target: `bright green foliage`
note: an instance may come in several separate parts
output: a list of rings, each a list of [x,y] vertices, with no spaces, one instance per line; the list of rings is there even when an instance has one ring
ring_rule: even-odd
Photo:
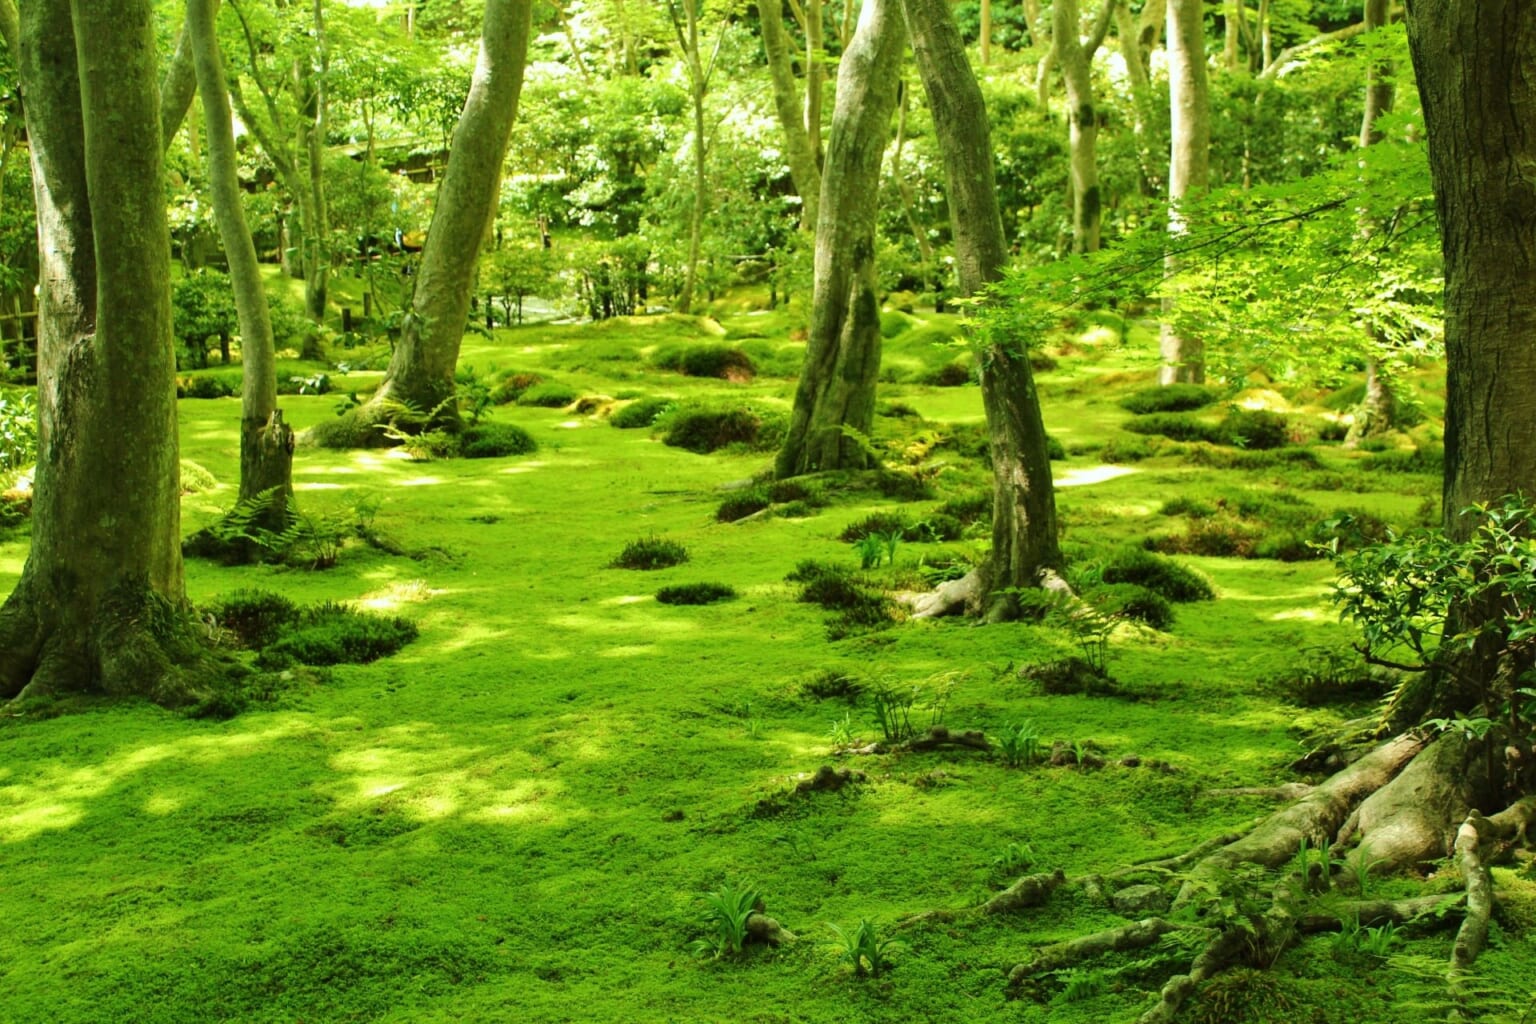
[[[211,340],[229,337],[238,331],[238,320],[231,284],[226,274],[213,268],[201,268],[182,277],[173,287],[172,297],[174,332],[184,347],[187,363],[194,367],[206,367],[208,363],[208,347]]]
[[[1119,405],[1134,414],[1141,415],[1166,412],[1180,412],[1196,410],[1212,404],[1220,395],[1220,391],[1200,385],[1180,383],[1161,387],[1156,387],[1136,392],[1120,400]]]
[[[37,453],[37,413],[35,401],[30,391],[0,389],[0,482],[5,482],[10,475],[36,461]]]
[[[650,427],[661,414],[673,404],[673,400],[666,398],[653,396],[640,398],[617,409],[610,418],[610,423],[613,427],[621,429],[632,429]]]
[[[705,935],[689,944],[697,955],[718,958],[742,954],[746,944],[748,920],[761,904],[761,894],[750,887],[735,888],[724,884],[720,889],[704,893],[699,898],[704,907],[703,924]]]
[[[997,738],[998,746],[1004,762],[1009,767],[1029,767],[1041,756],[1041,738],[1032,721],[1026,720],[1004,729]]]
[[[842,957],[853,967],[856,976],[879,976],[891,967],[891,954],[906,948],[906,944],[890,936],[880,936],[877,926],[867,918],[861,920],[852,930],[846,931],[830,923],[826,926],[833,934]]]

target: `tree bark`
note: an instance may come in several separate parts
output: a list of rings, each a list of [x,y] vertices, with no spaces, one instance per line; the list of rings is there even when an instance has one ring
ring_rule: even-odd
[[[1091,77],[1091,63],[1101,44],[1118,0],[1104,0],[1093,34],[1086,41],[1081,38],[1080,14],[1077,0],[1057,0],[1053,7],[1053,36],[1056,54],[1061,67],[1068,108],[1069,136],[1069,173],[1072,189],[1073,213],[1073,253],[1097,252],[1100,242],[1101,203],[1095,151],[1098,123]]]
[[[1530,242],[1536,231],[1536,81],[1529,71],[1536,58],[1536,8],[1519,0],[1491,0],[1473,5],[1437,0],[1417,0],[1406,9],[1409,43],[1423,106],[1444,258],[1447,391],[1443,512],[1448,533],[1462,539],[1473,524],[1458,512],[1469,505],[1518,491],[1536,492],[1536,380],[1536,253]]]
[[[773,89],[775,108],[785,140],[787,160],[793,182],[802,202],[800,223],[803,230],[814,233],[817,222],[820,181],[818,156],[806,127],[803,102],[793,73],[789,39],[784,29],[782,0],[757,0],[764,49]]]
[[[215,216],[226,257],[240,325],[242,366],[241,468],[239,498],[245,502],[265,493],[272,494],[261,517],[263,527],[277,533],[286,527],[290,514],[293,435],[277,405],[274,345],[270,314],[254,245],[244,215],[230,107],[215,22],[218,0],[187,0],[186,26],[194,55],[196,78],[206,125],[209,185]]]
[[[867,436],[871,428],[881,345],[875,254],[880,169],[896,101],[899,66],[906,37],[895,0],[865,0],[854,36],[842,58],[819,207],[814,264],[812,313],[807,349],[786,441],[776,460],[776,475],[781,478],[831,469],[864,467],[869,462],[863,443],[845,433],[845,426]]]
[[[1181,201],[1207,187],[1209,171],[1210,115],[1201,0],[1168,0],[1167,45],[1170,89],[1171,149],[1168,194],[1170,204],[1168,226],[1170,252],[1165,262],[1165,282],[1160,339],[1161,360],[1160,383],[1203,383],[1205,376],[1204,349],[1202,340],[1178,329],[1175,322],[1177,311],[1176,281],[1182,263],[1171,250],[1189,230]]]
[[[992,550],[981,572],[981,608],[989,622],[1018,617],[1017,588],[1037,586],[1042,571],[1060,566],[1053,485],[1042,415],[1023,339],[992,336],[980,354],[980,381],[988,423],[995,484]],[[984,102],[946,0],[903,0],[903,7],[944,162],[959,288],[963,296],[981,295],[987,285],[999,279],[1008,258],[997,199],[990,134]]]
[[[198,687],[175,663],[195,657],[184,623],[185,599],[179,541],[179,473],[169,292],[170,250],[164,203],[152,4],[145,0],[37,0],[21,10],[19,70],[24,85],[43,267],[39,331],[40,437],[31,550],[18,586],[0,609],[0,697],[94,690],[141,694],[172,703],[198,695]]]
[[[455,132],[423,254],[410,309],[381,387],[356,416],[365,423],[389,420],[388,402],[403,402],[425,413],[435,411],[436,425],[458,429],[454,374],[469,308],[480,244],[496,206],[504,157],[520,94],[530,31],[531,0],[488,0],[480,46],[470,90]],[[343,429],[335,435],[345,443],[349,432]]]

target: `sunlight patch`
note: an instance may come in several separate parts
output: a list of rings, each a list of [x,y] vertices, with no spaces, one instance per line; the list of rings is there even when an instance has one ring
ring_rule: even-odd
[[[1138,470],[1132,467],[1112,465],[1101,465],[1071,470],[1055,478],[1054,483],[1057,488],[1098,484],[1136,473]]]
[[[420,476],[398,481],[396,486],[425,486],[438,485],[444,482],[440,477],[432,476]]]
[[[413,579],[406,581],[392,583],[378,590],[370,591],[359,598],[358,604],[368,609],[382,611],[393,610],[403,604],[424,602],[447,591],[440,589],[434,589],[423,579]]]
[[[1287,621],[1291,620],[1318,621],[1332,620],[1332,616],[1314,608],[1293,608],[1270,615],[1270,621]]]
[[[566,420],[556,424],[557,427],[565,429],[578,429],[583,427],[587,424],[580,420]]]
[[[296,491],[332,491],[345,489],[346,485],[337,483],[319,482],[295,482],[292,487]]]
[[[609,605],[627,605],[646,602],[653,600],[652,595],[621,595],[621,596],[604,600],[602,603]]]
[[[181,809],[183,801],[174,797],[157,794],[148,798],[143,805],[145,813],[156,816],[166,816],[172,814]]]
[[[80,822],[85,815],[78,807],[57,804],[33,807],[5,818],[0,818],[0,842],[17,842],[32,838],[46,831],[66,829]]]
[[[612,658],[636,657],[656,654],[660,651],[657,646],[653,644],[643,645],[623,645],[607,648],[599,652],[599,657]]]

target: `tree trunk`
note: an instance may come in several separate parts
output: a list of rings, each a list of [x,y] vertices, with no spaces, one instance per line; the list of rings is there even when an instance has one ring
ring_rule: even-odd
[[[1462,538],[1473,525],[1458,512],[1469,505],[1515,492],[1536,493],[1536,359],[1536,253],[1529,241],[1536,236],[1536,137],[1530,130],[1536,115],[1536,78],[1529,73],[1536,58],[1536,7],[1518,0],[1488,0],[1474,5],[1441,0],[1416,0],[1406,11],[1410,48],[1422,98],[1445,267],[1445,343],[1448,356],[1443,512],[1447,531]]]
[[[39,332],[39,457],[35,486],[32,545],[21,580],[0,611],[0,697],[94,690],[141,694],[172,703],[195,696],[198,688],[173,662],[197,656],[184,623],[185,599],[179,541],[179,472],[169,291],[170,249],[163,194],[153,9],[148,0],[37,0],[22,7],[19,70],[24,86],[43,265]]]
[[[302,251],[306,314],[317,325],[323,324],[326,311],[330,262],[329,244],[330,226],[323,171],[327,110],[328,53],[321,0],[313,0],[313,18],[316,59],[314,63],[306,61],[296,71],[295,89],[300,99],[300,110],[305,116],[301,123],[306,166],[305,193],[301,202],[305,235]],[[325,354],[320,344],[318,331],[311,331],[306,337],[301,355],[308,359],[323,359]]]
[[[1073,253],[1097,252],[1100,242],[1101,203],[1095,149],[1098,124],[1091,78],[1091,63],[1102,41],[1117,0],[1104,0],[1095,33],[1086,42],[1081,39],[1080,11],[1077,0],[1058,0],[1053,6],[1053,36],[1056,54],[1061,67],[1068,108],[1069,134],[1069,171],[1073,203]]]
[[[216,220],[226,257],[240,325],[242,358],[242,396],[240,501],[249,501],[268,491],[272,495],[261,518],[264,528],[279,533],[287,526],[290,514],[293,435],[277,406],[274,345],[268,305],[254,245],[244,216],[231,114],[215,23],[218,0],[188,0],[186,22],[195,56],[196,78],[206,125],[209,184]]]
[[[435,411],[434,425],[458,429],[454,374],[468,314],[480,242],[497,203],[503,160],[521,89],[530,29],[531,0],[487,0],[480,47],[466,103],[454,133],[449,159],[440,187],[411,302],[384,381],[370,401],[338,427],[316,432],[315,439],[321,443],[351,444],[358,440],[357,424],[384,422],[390,418],[389,402],[405,403],[424,413]]]
[[[784,29],[782,0],[757,0],[764,49],[773,89],[775,108],[786,145],[786,156],[793,182],[802,202],[801,229],[814,234],[816,226],[820,185],[820,172],[818,156],[807,131],[802,100],[793,73],[789,39]]]
[[[1160,340],[1161,363],[1160,383],[1204,383],[1205,373],[1203,341],[1177,328],[1177,279],[1182,262],[1172,250],[1187,232],[1187,222],[1180,201],[1206,187],[1209,173],[1210,113],[1204,47],[1201,0],[1168,0],[1167,42],[1170,91],[1171,145],[1168,196],[1170,204],[1168,226],[1170,251],[1165,261],[1165,281]]]
[[[901,16],[894,0],[865,0],[854,36],[842,59],[819,207],[815,253],[812,314],[805,363],[800,376],[788,435],[776,461],[776,475],[781,478],[830,469],[864,467],[869,459],[860,441],[845,434],[845,426],[866,435],[871,430],[881,342],[875,254],[880,169],[896,101],[899,67],[905,42]]]
[[[988,422],[995,483],[992,551],[982,573],[981,603],[989,621],[1018,617],[1017,588],[1037,586],[1042,571],[1060,565],[1053,486],[1043,421],[1023,339],[992,337],[980,355],[980,380]],[[998,204],[988,124],[983,100],[946,0],[902,0],[945,167],[959,289],[964,296],[976,295],[1001,276],[1007,256]]]

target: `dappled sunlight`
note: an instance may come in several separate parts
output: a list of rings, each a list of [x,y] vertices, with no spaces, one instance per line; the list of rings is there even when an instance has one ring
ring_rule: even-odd
[[[434,486],[448,482],[440,477],[432,476],[419,476],[395,481],[393,485],[405,487]],[[462,484],[462,481],[451,481],[456,484]]]
[[[404,604],[424,602],[448,592],[441,589],[434,589],[423,579],[413,579],[392,583],[381,589],[367,592],[360,597],[357,602],[361,607],[376,611],[394,611]]]
[[[292,486],[295,491],[313,492],[324,491],[337,491],[347,489],[347,485],[337,483],[321,482],[294,482]]]
[[[1335,615],[1315,607],[1309,608],[1294,608],[1275,613],[1269,617],[1271,621],[1281,621],[1300,620],[1312,622],[1331,622],[1336,621]]]
[[[655,601],[653,595],[623,595],[612,598],[604,599],[601,603],[607,605],[630,605]]]
[[[552,617],[546,620],[551,625],[566,629],[595,633],[619,634],[626,633],[666,634],[676,636],[682,636],[698,632],[702,627],[700,623],[689,619],[642,616],[626,616],[618,618],[598,618],[590,615],[566,614]]]
[[[645,645],[623,645],[606,648],[597,652],[599,657],[610,658],[620,658],[646,656],[660,654],[661,648],[653,644]]]
[[[1136,473],[1140,471],[1133,467],[1117,465],[1101,465],[1072,469],[1052,477],[1056,487],[1060,488],[1100,484]]]

